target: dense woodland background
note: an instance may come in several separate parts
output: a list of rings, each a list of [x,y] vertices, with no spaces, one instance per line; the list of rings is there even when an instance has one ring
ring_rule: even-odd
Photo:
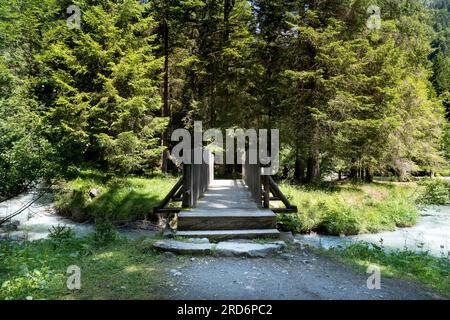
[[[299,182],[316,182],[329,172],[341,172],[354,178],[370,180],[374,174],[394,174],[405,180],[410,174],[445,173],[450,152],[448,121],[445,116],[450,107],[449,1],[391,0],[322,0],[300,1],[276,0],[151,0],[144,4],[134,0],[12,0],[0,2],[0,195],[16,194],[37,179],[69,174],[77,167],[93,167],[117,175],[145,175],[158,170],[176,172],[166,153],[171,130],[192,125],[193,120],[202,120],[204,127],[280,128],[284,174]],[[72,4],[79,5],[81,12],[81,29],[68,29],[66,8]],[[367,9],[373,3],[381,8],[381,30],[367,28]]]

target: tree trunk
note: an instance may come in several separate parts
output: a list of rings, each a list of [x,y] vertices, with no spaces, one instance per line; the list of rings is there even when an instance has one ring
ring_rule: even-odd
[[[338,181],[341,181],[342,179],[342,172],[340,169],[338,172]]]
[[[356,162],[355,159],[352,159],[351,162],[352,162],[352,166],[350,170],[349,177],[349,179],[353,179],[357,178],[357,168],[355,162]]]
[[[167,20],[164,20],[163,29],[164,54],[164,65],[163,88],[163,100],[162,117],[170,117],[169,91],[169,29],[168,25]],[[162,144],[165,149],[164,149],[162,156],[162,164],[161,168],[162,172],[167,172],[168,152],[166,149],[168,147],[169,137],[168,139],[169,133],[170,123],[162,135]]]
[[[320,171],[319,154],[317,153],[315,154],[309,158],[308,157],[307,166],[306,181],[309,183],[316,183],[320,181]]]
[[[370,183],[373,182],[373,175],[372,170],[368,167],[366,167],[365,170],[365,181]]]
[[[294,179],[298,182],[303,182],[305,177],[305,164],[303,160],[297,157],[295,161],[294,174]]]

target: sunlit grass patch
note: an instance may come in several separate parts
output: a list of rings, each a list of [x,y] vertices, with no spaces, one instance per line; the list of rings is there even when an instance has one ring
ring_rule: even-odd
[[[20,244],[1,243],[0,260],[0,299],[132,299],[159,299],[164,298],[164,292],[159,288],[163,282],[166,264],[158,253],[150,251],[143,252],[139,250],[142,240],[132,240],[120,239],[102,247],[97,247],[91,238],[75,238],[56,244],[51,240],[45,240]],[[81,290],[69,290],[66,285],[68,276],[66,272],[69,265],[75,265],[81,268]]]
[[[335,184],[327,187],[315,188],[285,184],[280,186],[293,205],[298,207],[298,214],[278,215],[278,221],[283,228],[296,232],[305,233],[313,231],[320,233],[335,235],[349,235],[367,232],[376,232],[384,230],[392,230],[396,227],[413,226],[416,222],[418,213],[415,205],[416,189],[414,184],[375,183],[369,184],[360,184],[347,183],[339,185]]]
[[[97,171],[89,170],[84,170],[76,177],[71,180],[65,181],[61,181],[55,185],[56,199],[56,205],[61,214],[81,221],[100,216],[105,217],[112,221],[130,220],[139,218],[143,218],[157,205],[176,183],[176,178],[159,176],[151,178],[125,177],[110,177],[106,174]],[[89,197],[89,191],[96,188],[100,191],[99,195],[93,198]]]

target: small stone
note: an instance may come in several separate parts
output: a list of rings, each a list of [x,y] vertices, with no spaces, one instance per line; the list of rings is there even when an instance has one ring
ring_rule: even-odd
[[[195,260],[194,256],[193,258],[192,256],[190,259],[191,262],[194,262]]]
[[[26,300],[33,300],[33,297],[32,296],[28,296],[27,295]]]
[[[309,260],[303,260],[301,261],[305,264],[309,264],[312,262]]]
[[[125,286],[121,286],[120,288],[124,290],[128,287]]]
[[[94,188],[89,191],[89,195],[91,198],[95,198],[96,197],[100,194],[100,190],[96,188]]]
[[[294,240],[295,240],[293,235],[292,232],[280,232],[280,239],[287,242],[294,242]]]
[[[290,260],[290,259],[294,258],[294,255],[286,253],[282,253],[281,252],[280,257],[286,260]]]
[[[177,256],[173,253],[168,251],[166,252],[163,253],[163,254],[165,258],[171,259],[176,257]]]

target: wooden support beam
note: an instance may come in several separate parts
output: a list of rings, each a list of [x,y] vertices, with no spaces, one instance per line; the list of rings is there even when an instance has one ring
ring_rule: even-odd
[[[296,206],[292,206],[288,208],[271,208],[271,210],[275,213],[283,214],[284,213],[294,213],[298,212],[298,210]]]
[[[183,209],[181,208],[160,208],[157,213],[163,214],[167,214],[178,213]]]
[[[178,190],[182,187],[183,181],[183,177],[181,177],[177,182],[175,185],[161,202],[156,208],[157,208],[157,212],[158,211],[166,206],[174,196]]]
[[[272,177],[268,176],[268,180],[270,185],[270,188],[274,196],[275,196],[281,200],[286,207],[287,208],[288,208],[292,207],[289,201],[282,192],[279,188],[275,181],[274,181]]]

